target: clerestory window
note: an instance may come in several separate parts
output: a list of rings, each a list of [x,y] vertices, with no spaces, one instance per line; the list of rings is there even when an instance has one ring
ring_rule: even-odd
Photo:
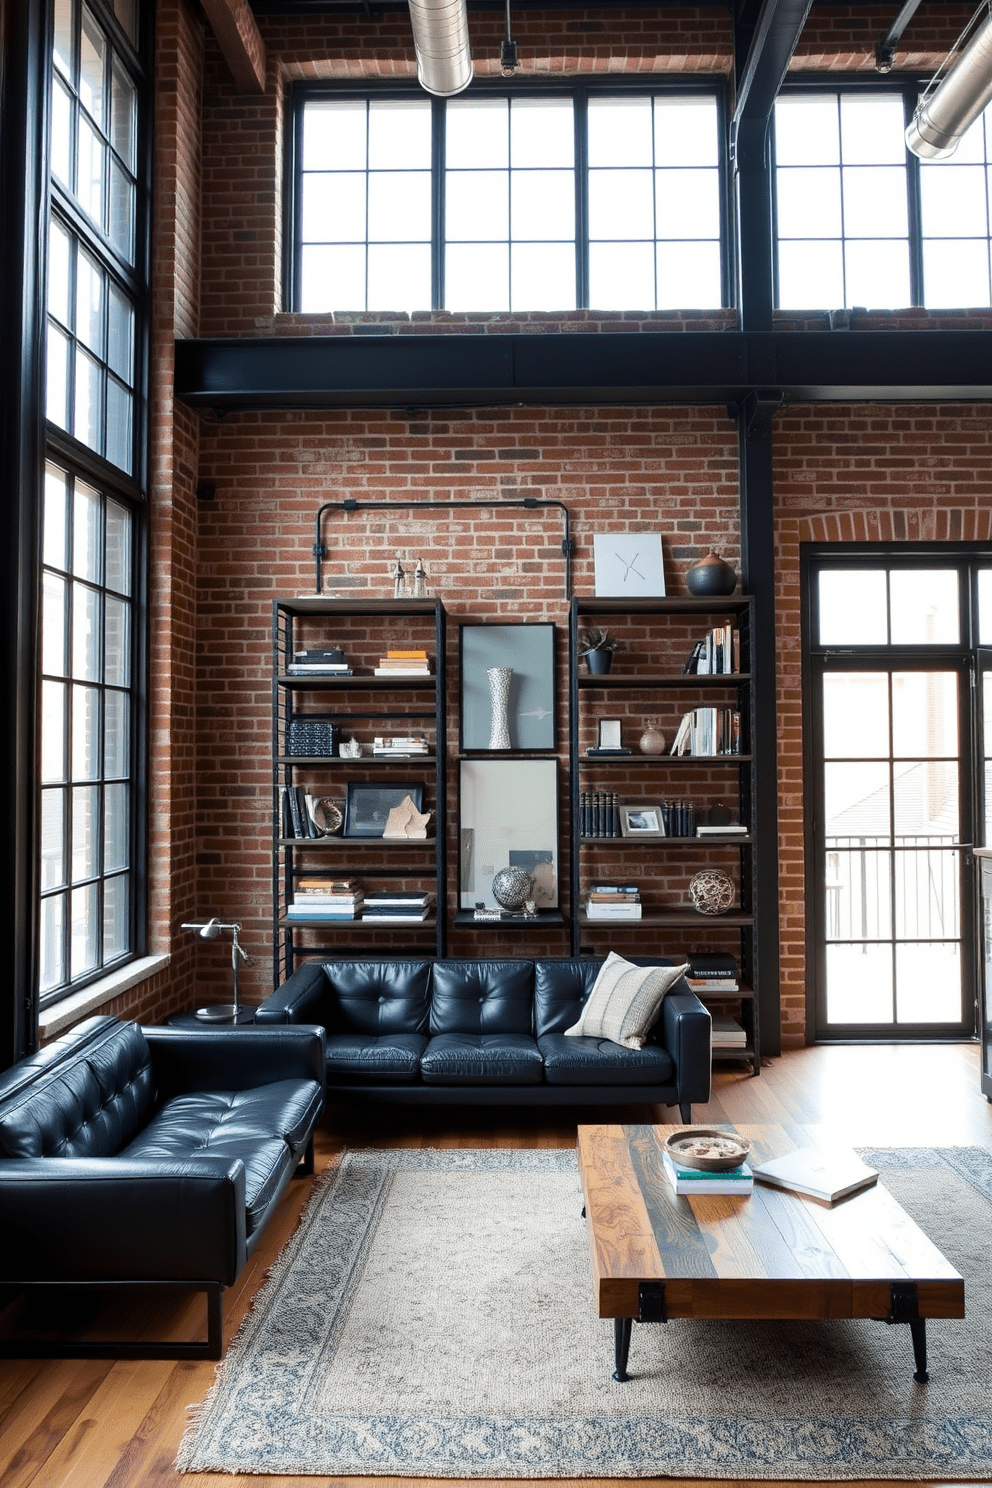
[[[445,101],[410,95],[341,96],[307,89],[294,94],[295,148],[292,236],[295,247],[289,301],[300,311],[563,311],[586,306],[599,309],[713,308],[726,304],[724,178],[720,97],[713,91],[582,91],[504,94],[487,90]]]

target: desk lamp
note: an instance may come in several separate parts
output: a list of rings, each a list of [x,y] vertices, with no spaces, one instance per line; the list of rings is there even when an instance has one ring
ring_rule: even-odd
[[[233,1003],[208,1005],[197,1009],[195,1015],[197,1019],[206,1022],[237,1022],[240,1009],[238,976],[240,960],[250,963],[250,954],[239,944],[240,923],[224,923],[215,917],[206,922],[181,924],[181,929],[195,931],[204,940],[215,940],[224,932],[232,932]]]

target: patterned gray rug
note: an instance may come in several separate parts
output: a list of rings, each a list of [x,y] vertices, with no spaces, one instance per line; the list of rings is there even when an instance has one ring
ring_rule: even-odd
[[[929,1385],[913,1383],[908,1329],[869,1321],[804,1324],[677,1322],[634,1329],[629,1383],[612,1382],[612,1323],[595,1318],[580,1186],[571,1151],[353,1151],[322,1181],[186,1432],[177,1463],[181,1471],[479,1478],[644,1477],[813,1480],[989,1478],[992,1458],[992,1154],[978,1148],[867,1150],[889,1188],[966,1279],[966,1321],[928,1322]]]

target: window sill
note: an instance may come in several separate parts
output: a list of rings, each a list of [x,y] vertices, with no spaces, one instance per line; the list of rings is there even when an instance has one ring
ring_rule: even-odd
[[[170,964],[171,957],[167,954],[143,957],[131,962],[115,972],[41,1011],[38,1022],[39,1039],[45,1040],[57,1035],[136,985],[162,970]]]

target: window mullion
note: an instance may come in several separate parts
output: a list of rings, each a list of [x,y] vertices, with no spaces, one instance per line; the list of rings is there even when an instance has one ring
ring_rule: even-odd
[[[583,89],[574,94],[573,115],[575,150],[575,208],[576,306],[581,309],[589,307],[589,214],[588,191],[588,91]]]
[[[431,183],[431,230],[432,240],[431,263],[431,286],[432,308],[436,310],[444,308],[445,272],[446,126],[447,115],[445,101],[436,97],[432,102]]]

